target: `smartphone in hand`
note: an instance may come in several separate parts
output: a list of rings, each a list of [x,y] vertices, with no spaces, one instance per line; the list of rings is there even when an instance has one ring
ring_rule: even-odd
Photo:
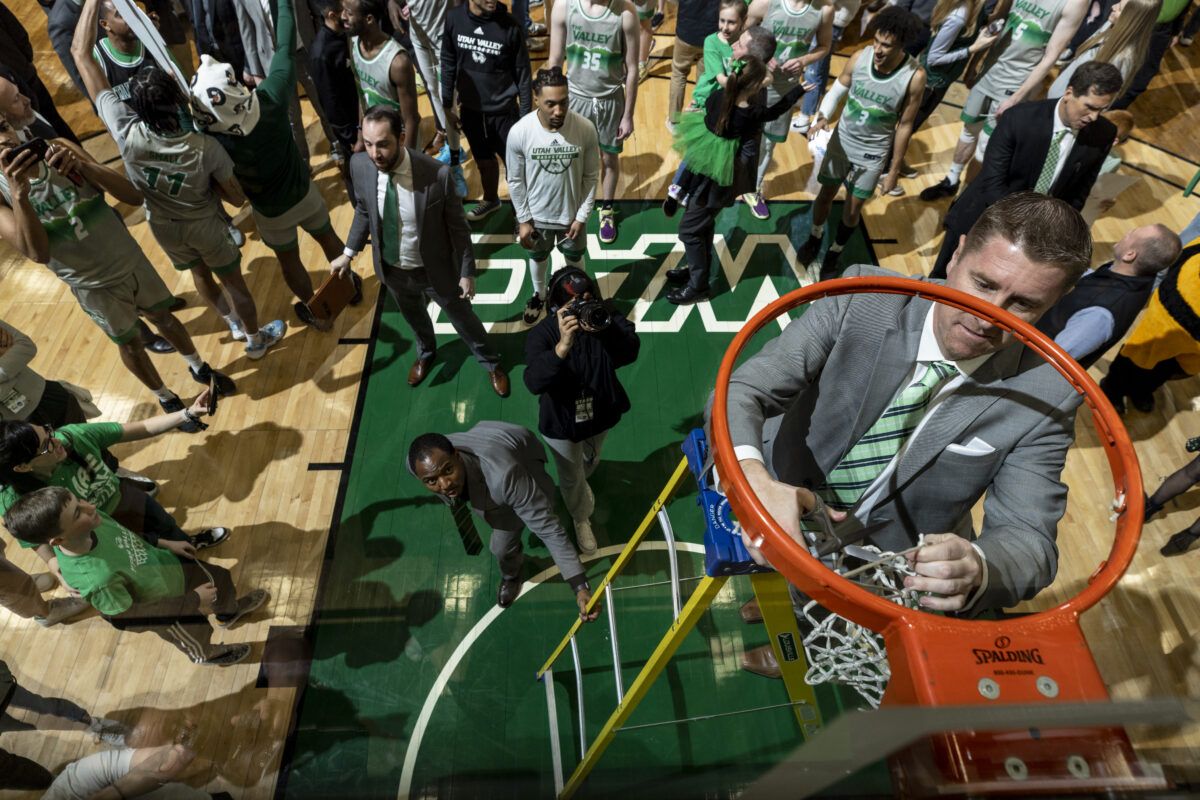
[[[35,138],[14,148],[8,154],[8,161],[11,165],[23,153],[32,151],[35,155],[35,161],[45,161],[49,147],[49,143],[43,138]]]
[[[217,409],[219,394],[216,383],[216,377],[215,373],[210,377],[209,384],[209,394],[207,404],[207,414],[210,416],[214,414]]]

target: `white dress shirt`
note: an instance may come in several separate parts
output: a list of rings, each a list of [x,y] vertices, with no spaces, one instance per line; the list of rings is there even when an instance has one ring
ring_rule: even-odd
[[[1062,131],[1067,131],[1059,146],[1059,156],[1050,185],[1052,189],[1057,180],[1076,141],[1076,131],[1068,126],[1063,122],[1062,117],[1063,99],[1056,105],[1053,117],[1053,124],[1051,136],[1051,146],[1053,146],[1054,138]]]
[[[391,180],[396,187],[399,226],[400,263],[393,266],[403,269],[416,269],[425,267],[420,252],[412,173],[411,157],[406,153],[402,161],[387,173],[379,172],[377,179],[377,207],[381,229],[384,217],[387,181]],[[383,243],[379,242],[374,245],[381,248]]]

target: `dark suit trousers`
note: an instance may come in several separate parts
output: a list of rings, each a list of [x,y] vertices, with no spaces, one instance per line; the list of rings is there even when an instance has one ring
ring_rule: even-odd
[[[442,308],[462,340],[466,343],[478,362],[490,371],[499,363],[499,354],[489,347],[485,330],[481,322],[466,299],[458,297],[448,302],[437,296],[429,282],[425,269],[408,270],[384,266],[384,283],[395,299],[405,319],[412,329],[417,341],[419,359],[432,359],[436,351],[436,340],[432,321],[428,315],[427,304],[429,299],[433,299]]]
[[[1126,109],[1144,92],[1159,71],[1163,58],[1169,49],[1175,33],[1174,21],[1157,23],[1152,30],[1144,62],[1135,74],[1128,89],[1112,106],[1113,109]]]
[[[933,269],[929,274],[929,278],[942,279],[947,278],[946,271],[949,263],[957,247],[961,236],[969,232],[976,219],[964,220],[965,214],[957,214],[948,220],[943,241]]]
[[[689,286],[696,291],[707,291],[710,287],[713,238],[715,233],[715,219],[722,209],[718,207],[709,207],[699,202],[694,202],[688,207],[679,224],[678,238],[684,246],[689,273]]]

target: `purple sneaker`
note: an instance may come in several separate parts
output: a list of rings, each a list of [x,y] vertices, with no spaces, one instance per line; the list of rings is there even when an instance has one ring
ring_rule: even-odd
[[[600,222],[599,237],[601,242],[605,244],[611,244],[616,241],[618,229],[615,217],[615,212],[611,209],[601,209],[600,214]]]
[[[760,192],[742,194],[742,200],[750,210],[754,217],[761,220],[766,220],[770,218],[770,210],[765,199]]]

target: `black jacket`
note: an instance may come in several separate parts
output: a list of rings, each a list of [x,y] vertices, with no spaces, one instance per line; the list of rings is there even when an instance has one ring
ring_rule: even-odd
[[[464,3],[447,14],[442,44],[441,65],[442,97],[448,107],[456,89],[463,110],[498,114],[510,109],[514,100],[518,100],[521,116],[531,111],[531,70],[524,34],[503,3],[498,4],[495,12],[488,18],[470,15],[469,4]]]
[[[630,401],[616,374],[616,369],[635,362],[641,345],[633,324],[619,313],[613,312],[613,323],[608,329],[596,334],[579,331],[566,359],[560,359],[554,350],[560,338],[557,315],[551,313],[530,331],[526,340],[526,367],[524,381],[530,392],[539,396],[539,430],[545,437],[578,442],[614,427],[630,406]],[[589,397],[592,404],[592,419],[576,423],[576,401]]]
[[[352,148],[357,138],[359,107],[357,86],[351,65],[351,58],[347,39],[345,35],[333,31],[323,24],[319,24],[309,49],[308,71],[317,91],[321,105],[331,129],[344,147]]]
[[[1018,104],[1002,115],[987,147],[982,171],[946,215],[946,228],[965,233],[989,206],[1013,193],[1034,189],[1050,147],[1057,99]],[[1080,131],[1063,167],[1048,194],[1067,202],[1077,210],[1082,209],[1115,139],[1116,129],[1112,123],[1101,117]]]

